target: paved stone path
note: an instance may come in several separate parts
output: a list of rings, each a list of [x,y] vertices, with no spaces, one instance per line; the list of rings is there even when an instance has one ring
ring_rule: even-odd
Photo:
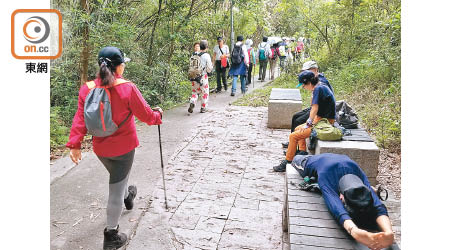
[[[134,235],[126,249],[130,250],[143,249],[282,249],[281,210],[282,212],[284,174],[274,173],[271,167],[283,157],[280,143],[286,136],[286,131],[267,129],[267,107],[257,108],[231,106],[224,110],[213,111],[207,119],[203,120],[198,128],[194,129],[179,146],[166,165],[166,182],[169,210],[165,211],[162,181],[159,181],[154,191],[151,206],[141,219]]]

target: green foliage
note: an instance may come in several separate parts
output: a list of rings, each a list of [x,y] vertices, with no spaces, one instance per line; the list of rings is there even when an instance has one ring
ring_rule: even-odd
[[[52,146],[65,143],[60,139],[61,128],[70,126],[77,107],[77,99],[80,82],[82,52],[86,41],[89,54],[88,79],[95,79],[98,68],[96,54],[103,46],[118,46],[133,60],[126,65],[124,76],[135,83],[151,106],[157,105],[168,108],[188,100],[190,93],[190,84],[186,79],[189,58],[193,48],[193,43],[202,39],[209,40],[210,54],[218,36],[223,36],[230,47],[230,0],[198,0],[88,1],[88,11],[82,8],[79,1],[52,0],[52,6],[63,13],[63,53],[61,57],[52,61],[51,70]],[[305,48],[309,59],[316,60],[336,90],[336,98],[345,98],[356,108],[367,128],[374,133],[380,146],[396,150],[400,148],[400,46],[401,42],[400,9],[400,0],[344,0],[336,1],[284,0],[276,1],[254,0],[234,0],[234,36],[240,35],[253,39],[255,47],[261,40],[263,35],[272,36],[307,37],[311,43]],[[265,88],[254,92],[237,101],[238,105],[266,105],[271,87],[296,87],[296,75],[301,70],[301,62],[290,66],[287,73]],[[305,103],[309,103],[310,93],[301,90]],[[215,87],[215,75],[210,80],[210,89]],[[88,30],[87,38],[85,32],[87,26]]]
[[[69,128],[65,126],[63,121],[59,119],[60,115],[59,116],[60,109],[58,108],[51,108],[50,117],[50,147],[52,148],[56,148],[66,143],[68,139],[69,132]]]

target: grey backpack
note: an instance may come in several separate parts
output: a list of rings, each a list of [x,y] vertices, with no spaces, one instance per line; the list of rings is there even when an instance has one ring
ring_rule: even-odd
[[[109,136],[115,133],[124,123],[130,116],[131,112],[128,115],[118,126],[112,119],[111,98],[109,87],[96,86],[95,81],[91,81],[86,83],[90,91],[86,97],[84,105],[84,116],[85,124],[89,134],[98,137],[104,137]],[[124,83],[129,81],[122,79],[117,79],[113,86]]]

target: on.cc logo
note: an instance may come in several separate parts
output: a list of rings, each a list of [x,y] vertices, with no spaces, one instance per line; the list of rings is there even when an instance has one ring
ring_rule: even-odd
[[[50,27],[47,21],[44,19],[38,16],[34,16],[29,18],[28,18],[23,27],[23,31],[25,39],[29,42],[35,44],[37,44],[43,42],[47,39],[50,33]]]

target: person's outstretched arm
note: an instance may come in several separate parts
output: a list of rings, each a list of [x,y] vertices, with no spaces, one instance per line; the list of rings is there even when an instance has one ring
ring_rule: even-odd
[[[158,125],[162,123],[161,117],[161,113],[157,111],[152,110],[151,108],[145,100],[142,95],[138,88],[137,88],[135,84],[132,84],[132,88],[129,105],[132,112],[137,118],[143,122],[147,123],[149,125]]]

